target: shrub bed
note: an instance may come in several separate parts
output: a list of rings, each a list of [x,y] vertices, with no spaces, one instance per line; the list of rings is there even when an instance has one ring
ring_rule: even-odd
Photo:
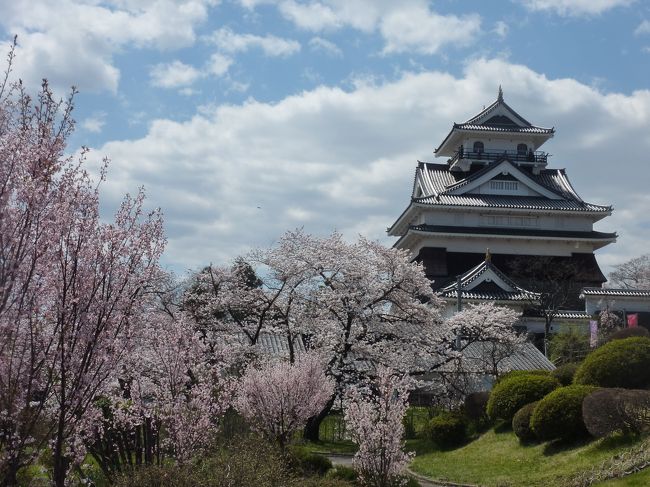
[[[587,356],[576,372],[573,383],[585,385],[592,385],[604,387],[618,387],[632,389],[642,389],[650,385],[650,338],[644,337],[633,337],[609,342],[591,353]]]
[[[526,404],[539,400],[552,391],[560,386],[559,382],[547,372],[544,374],[535,373],[531,374],[516,374],[504,379],[497,384],[492,391],[487,406],[487,413],[491,419],[502,419],[510,422],[517,411]]]
[[[515,413],[512,422],[512,427],[515,434],[521,442],[531,442],[537,438],[530,425],[531,416],[539,401],[534,402],[524,406]]]
[[[552,392],[539,401],[532,414],[530,421],[530,426],[536,437],[542,440],[550,440],[557,439],[572,440],[588,435],[582,416],[582,404],[585,397],[597,389],[595,387],[582,385],[573,385],[560,388]]]

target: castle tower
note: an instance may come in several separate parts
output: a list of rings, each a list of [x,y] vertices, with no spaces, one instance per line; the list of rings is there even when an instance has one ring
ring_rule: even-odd
[[[595,259],[594,251],[616,241],[616,234],[594,231],[593,224],[612,214],[612,208],[586,202],[576,193],[564,169],[551,169],[547,167],[549,155],[539,148],[554,135],[555,129],[535,126],[518,114],[505,101],[500,87],[497,100],[478,114],[463,123],[454,123],[450,132],[435,151],[436,157],[446,157],[447,161],[441,164],[418,162],[410,203],[388,231],[389,235],[399,237],[394,247],[408,249],[416,260],[422,262],[434,288],[442,290],[457,278],[485,261],[486,249],[490,249],[490,263],[515,282],[521,283],[522,269],[533,270],[541,255],[555,266],[575,270],[570,274],[576,289],[575,303],[567,309],[576,309],[582,305],[577,299],[580,287],[601,287],[606,280]]]

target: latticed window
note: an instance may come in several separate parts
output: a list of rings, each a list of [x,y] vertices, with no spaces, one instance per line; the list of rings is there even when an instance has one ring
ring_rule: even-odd
[[[497,190],[514,191],[518,190],[518,181],[508,181],[494,180],[490,182],[490,190]]]

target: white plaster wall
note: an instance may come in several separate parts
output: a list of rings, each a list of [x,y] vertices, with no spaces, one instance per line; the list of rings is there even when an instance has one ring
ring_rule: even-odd
[[[470,227],[475,226],[487,226],[482,223],[481,216],[494,215],[532,216],[536,218],[536,224],[533,228],[542,229],[572,231],[591,231],[593,228],[593,219],[588,216],[566,214],[558,215],[551,215],[532,212],[512,211],[484,211],[480,210],[468,211],[458,211],[447,209],[437,209],[433,208],[423,210],[421,218],[418,219],[418,223],[425,223],[431,225],[465,226]],[[522,228],[513,225],[511,228]]]
[[[569,256],[573,253],[592,253],[594,249],[592,244],[582,242],[550,241],[525,239],[474,237],[423,237],[412,249],[413,255],[417,255],[422,247],[436,247],[445,248],[455,252],[461,252],[484,253],[488,247],[492,253],[506,254],[564,256]]]
[[[524,143],[529,148],[535,149],[535,145],[532,138],[510,139],[502,139],[492,135],[489,137],[472,137],[464,139],[462,143],[466,151],[473,151],[473,146],[474,142],[479,141],[483,142],[485,151],[517,151],[517,144]]]
[[[610,309],[617,311],[646,312],[650,312],[650,298],[636,297],[608,297],[605,299],[600,296],[585,296],[585,309],[587,313],[594,314],[598,312],[609,305]]]

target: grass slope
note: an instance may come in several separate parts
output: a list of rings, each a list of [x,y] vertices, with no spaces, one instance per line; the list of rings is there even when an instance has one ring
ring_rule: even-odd
[[[650,467],[638,473],[630,475],[620,479],[611,480],[604,482],[596,484],[600,487],[646,487],[650,485]]]
[[[461,448],[448,451],[423,451],[423,445],[417,445],[418,456],[413,460],[411,467],[414,471],[434,479],[477,484],[488,486],[538,486],[563,485],[562,481],[575,474],[593,467],[639,441],[633,438],[617,437],[580,444],[566,445],[551,443],[522,446],[512,431],[498,432],[491,430],[473,442]]]

